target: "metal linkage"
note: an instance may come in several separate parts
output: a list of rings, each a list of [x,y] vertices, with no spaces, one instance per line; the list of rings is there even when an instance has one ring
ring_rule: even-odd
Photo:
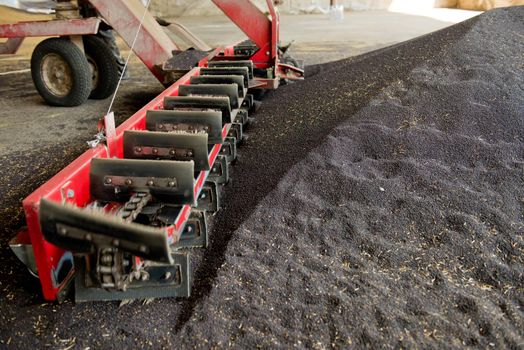
[[[197,68],[118,128],[114,139],[106,135],[106,144],[112,142],[116,145],[111,158],[107,158],[105,145],[101,144],[86,153],[25,200],[26,212],[34,209],[33,203],[40,203],[38,215],[28,222],[38,270],[46,299],[53,300],[61,294],[76,269],[75,293],[77,301],[178,296],[189,296],[191,284],[189,256],[183,249],[207,246],[208,239],[206,213],[219,210],[221,187],[229,182],[229,164],[236,159],[236,148],[242,137],[252,99],[245,88],[251,84],[250,70],[245,66],[228,66],[222,63],[217,68],[201,69]],[[58,266],[49,257],[54,256],[58,262],[66,256],[72,257],[71,253],[76,255],[72,270],[72,262]],[[64,198],[64,193],[74,194]]]

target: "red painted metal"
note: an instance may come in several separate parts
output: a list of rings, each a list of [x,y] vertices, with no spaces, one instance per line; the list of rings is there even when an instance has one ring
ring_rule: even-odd
[[[44,198],[58,202],[65,201],[73,203],[79,207],[83,207],[90,202],[89,177],[90,162],[94,158],[107,158],[107,151],[105,145],[101,145],[87,151],[26,198],[23,202],[27,225],[32,244],[45,300],[55,300],[61,287],[57,282],[54,275],[60,260],[67,252],[45,241],[40,229],[38,214],[40,199]],[[123,157],[123,148],[122,143],[124,130],[145,129],[145,118],[147,110],[162,108],[164,96],[175,96],[178,92],[178,86],[189,82],[189,77],[198,74],[198,69],[194,69],[181,79],[165,90],[158,96],[123,123],[117,128],[115,138],[117,142],[116,157]]]
[[[2,43],[0,43],[0,54],[15,54],[18,50],[22,43],[24,39],[25,38],[9,38],[6,42]]]
[[[211,0],[262,50],[266,51],[270,51],[271,27],[271,22],[265,14],[249,0]],[[271,59],[270,55],[267,55],[267,60]]]
[[[91,160],[95,158],[108,158],[108,146],[100,144],[95,148],[88,150],[72,163],[27,197],[23,202],[29,234],[33,248],[44,297],[47,300],[56,300],[59,292],[68,280],[65,280],[60,284],[56,277],[60,262],[68,252],[45,241],[40,228],[38,215],[40,199],[44,198],[59,202],[68,202],[78,207],[84,207],[92,201],[89,188],[89,171]],[[145,117],[148,110],[163,108],[163,99],[167,96],[177,96],[179,85],[188,84],[191,76],[199,75],[199,68],[195,68],[168,88],[149,103],[120,125],[111,139],[115,146],[113,157],[123,158],[123,135],[125,130],[145,130]],[[189,218],[191,210],[191,205],[184,205],[175,221],[173,226],[164,229],[171,243],[177,241]],[[198,197],[210,171],[201,171],[195,179],[194,194]],[[221,145],[215,144],[208,155],[210,164],[214,163],[221,149]],[[231,124],[226,124],[221,132],[224,137],[228,134]],[[69,276],[73,276],[70,271]]]
[[[273,67],[278,53],[277,49],[278,39],[278,31],[279,17],[275,10],[271,0],[266,0],[271,16],[271,20],[256,6],[249,0],[212,0],[215,4],[218,7],[256,44],[259,49],[251,58],[256,66],[259,68]]]
[[[133,50],[160,82],[164,83],[164,75],[161,70],[163,63],[172,57],[172,52],[179,49],[176,45],[163,30],[152,15],[148,12],[144,13],[145,9],[138,0],[89,0],[89,2],[107,22],[114,28],[130,47],[133,46]],[[138,29],[142,22],[141,28],[136,41],[134,40]]]
[[[23,22],[12,24],[8,24],[0,25],[0,38],[19,38],[28,37],[51,36],[83,35],[92,34],[97,34],[101,19],[97,18],[89,18],[85,19],[56,20],[46,21]]]

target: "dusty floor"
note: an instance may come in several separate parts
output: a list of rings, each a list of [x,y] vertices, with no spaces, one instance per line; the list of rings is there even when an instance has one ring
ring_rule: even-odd
[[[250,130],[233,175],[233,183],[226,188],[225,208],[215,218],[211,245],[202,261],[198,261],[194,296],[188,300],[158,300],[146,306],[135,303],[119,309],[116,303],[42,305],[35,283],[4,245],[19,223],[18,208],[20,188],[34,187],[79,153],[93,126],[78,130],[82,124],[64,119],[64,130],[73,130],[77,139],[68,139],[60,129],[55,142],[22,142],[22,149],[3,152],[1,174],[4,197],[1,226],[0,275],[0,344],[18,348],[50,346],[55,348],[172,347],[179,344],[189,347],[232,346],[239,348],[266,347],[409,347],[434,348],[471,346],[520,349],[524,344],[522,206],[523,83],[522,47],[524,8],[510,12],[500,11],[430,36],[336,63],[312,67],[307,82],[287,86],[268,96]],[[128,114],[148,100],[147,83],[137,78],[131,82],[147,93],[125,97],[120,105]],[[263,167],[271,176],[253,177]],[[27,113],[40,113],[41,103]],[[37,104],[37,95],[24,100]],[[76,119],[83,108],[70,112]],[[93,102],[91,109],[105,110]],[[29,94],[29,84],[20,86]],[[97,114],[89,114],[94,124]]]

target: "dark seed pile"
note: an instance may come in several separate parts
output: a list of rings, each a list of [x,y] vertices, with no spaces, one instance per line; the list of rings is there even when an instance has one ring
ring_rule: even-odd
[[[282,347],[457,348],[466,346],[519,349],[524,345],[524,140],[524,7],[493,11],[436,33],[358,57],[310,68],[305,82],[285,86],[266,97],[241,148],[238,163],[233,168],[232,183],[224,189],[223,209],[214,216],[210,248],[195,263],[194,295],[188,300],[156,300],[146,305],[138,302],[119,308],[116,303],[41,305],[33,296],[37,287],[3,248],[0,259],[13,268],[1,268],[0,340],[18,348],[40,346],[90,348],[150,347],[202,347],[273,348]]]

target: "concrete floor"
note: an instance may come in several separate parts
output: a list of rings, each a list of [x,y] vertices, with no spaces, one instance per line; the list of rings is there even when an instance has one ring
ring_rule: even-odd
[[[31,39],[26,41],[17,55],[0,57],[0,157],[8,158],[10,154],[23,152],[36,147],[68,142],[80,139],[88,141],[96,132],[97,121],[106,111],[110,100],[94,101],[90,100],[82,106],[71,108],[59,108],[46,106],[33,86],[28,68],[32,49],[40,39]],[[283,42],[295,41],[292,51],[297,58],[304,60],[306,64],[313,64],[335,60],[355,55],[402,41],[440,29],[477,13],[449,10],[451,21],[438,20],[423,16],[417,16],[381,11],[346,13],[345,19],[339,22],[331,21],[325,15],[283,15],[281,21],[281,38]],[[162,87],[140,62],[137,58],[133,57],[131,61],[131,79],[124,81],[118,93],[113,110],[117,116],[117,122],[124,120],[155,96],[162,91]],[[245,39],[244,34],[223,16],[201,18],[197,17],[182,18],[178,20],[211,45],[228,44]],[[0,7],[0,23],[31,19],[26,14]],[[123,44],[124,53],[129,51]]]

